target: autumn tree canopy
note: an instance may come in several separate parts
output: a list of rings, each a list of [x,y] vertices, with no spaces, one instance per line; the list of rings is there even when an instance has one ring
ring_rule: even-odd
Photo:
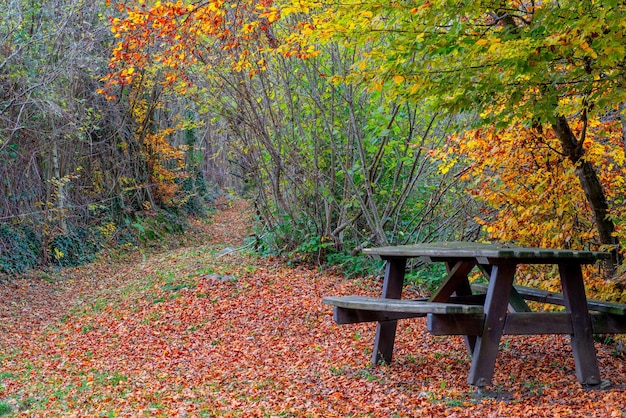
[[[356,45],[363,53],[363,60],[354,67],[349,79],[366,81],[375,89],[381,89],[386,82],[393,81],[386,89],[392,88],[400,99],[428,103],[438,109],[479,115],[473,123],[504,128],[521,121],[523,126],[537,130],[552,129],[560,142],[560,153],[577,165],[578,175],[595,216],[602,243],[613,243],[614,224],[607,218],[608,208],[604,191],[596,176],[596,167],[591,167],[584,157],[587,144],[600,138],[588,138],[588,122],[615,117],[617,109],[626,99],[623,87],[625,50],[623,21],[624,5],[620,2],[569,1],[525,2],[472,2],[428,1],[421,5],[379,2],[323,2],[312,17],[312,32],[320,39],[338,40]]]
[[[579,184],[570,197],[587,202],[580,207],[589,213],[597,230],[598,242],[617,254],[620,227],[614,207],[617,203],[614,191],[607,195],[606,171],[623,169],[623,160],[612,147],[605,148],[610,154],[603,160],[589,158],[589,150],[609,142],[616,144],[614,136],[619,134],[622,115],[619,110],[626,99],[624,89],[625,29],[622,23],[625,6],[619,1],[472,2],[430,1],[419,4],[400,2],[281,1],[212,2],[198,4],[182,2],[131,3],[117,8],[124,16],[112,19],[113,30],[120,41],[114,51],[109,85],[130,82],[138,71],[161,72],[166,84],[178,79],[181,90],[190,85],[189,74],[205,71],[226,63],[230,70],[244,72],[250,77],[267,67],[269,57],[314,57],[333,44],[354,58],[347,70],[323,74],[334,86],[349,85],[382,95],[387,103],[409,103],[455,116],[458,130],[488,143],[499,140],[501,131],[513,136],[516,129],[534,139],[526,142],[530,153],[497,153],[497,157],[525,164],[533,149],[550,149],[558,164],[570,163]],[[542,187],[559,188],[559,181]],[[498,206],[509,204],[502,197]]]

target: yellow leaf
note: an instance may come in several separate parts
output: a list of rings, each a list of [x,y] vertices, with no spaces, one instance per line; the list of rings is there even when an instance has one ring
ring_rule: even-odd
[[[393,78],[393,79],[396,84],[400,84],[401,83],[405,80],[404,76],[400,75],[395,75]]]

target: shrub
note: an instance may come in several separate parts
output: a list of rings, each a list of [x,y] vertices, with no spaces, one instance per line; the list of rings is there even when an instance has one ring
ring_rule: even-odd
[[[101,247],[101,242],[93,232],[84,228],[78,227],[65,234],[61,234],[52,238],[48,246],[50,256],[53,263],[63,267],[80,265],[92,260]]]
[[[23,272],[37,265],[39,257],[41,254],[41,242],[38,236],[30,229],[19,230],[6,223],[0,225],[0,273],[7,275],[18,274]]]

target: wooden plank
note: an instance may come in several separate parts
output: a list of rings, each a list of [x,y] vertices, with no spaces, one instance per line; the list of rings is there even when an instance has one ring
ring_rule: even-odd
[[[626,334],[626,321],[624,316],[619,315],[615,315],[603,313],[596,314],[590,314],[594,334]]]
[[[563,334],[572,334],[571,316],[567,313],[545,313],[523,312],[521,313],[512,313],[506,314],[502,333],[509,335]],[[460,316],[429,314],[428,319],[429,331],[435,335],[481,335],[484,323],[484,315],[468,315]]]
[[[374,311],[370,311],[337,307],[335,307],[333,316],[336,323],[339,324],[350,324],[366,322],[375,322],[396,321],[400,319],[406,319],[426,316],[425,313],[388,312]]]
[[[511,335],[563,334],[572,334],[572,323],[570,315],[564,312],[520,312],[506,314],[502,334]],[[478,336],[482,333],[485,319],[483,315],[455,315],[457,316],[447,315],[429,314],[427,322],[428,326],[428,331],[435,335],[474,335]]]
[[[468,276],[468,271],[462,278],[460,282],[457,286],[453,294],[453,297],[471,297],[473,296]],[[476,335],[465,335],[464,338],[465,344],[469,354],[473,355],[476,343]],[[475,261],[467,262],[460,261],[456,263],[455,267],[460,264],[468,264],[472,269],[475,264]],[[454,269],[451,267],[451,263],[446,263],[446,268],[449,273]],[[484,298],[480,304],[484,306]],[[446,300],[445,302],[450,302],[450,300]]]
[[[573,330],[570,313],[565,312],[523,312],[519,313],[510,313],[506,315],[503,334],[510,335],[564,334],[572,334]],[[485,315],[450,315],[428,314],[427,319],[428,330],[434,335],[481,335]],[[590,314],[593,334],[626,334],[626,323],[621,316],[601,313]]]
[[[521,294],[513,287],[511,290],[511,293],[509,301],[509,309],[514,312],[530,312],[532,311]]]
[[[471,305],[484,305],[486,295],[481,293],[475,294],[465,294],[459,295],[457,291],[456,294],[448,298],[444,303],[466,304]],[[427,302],[431,301],[430,298],[418,298],[414,299],[410,299],[414,301]]]
[[[569,313],[559,312],[521,312],[519,313],[509,313],[506,317],[504,329],[504,334],[513,335],[527,335],[550,334],[572,334],[572,329],[571,317]]]
[[[565,306],[564,297],[562,293],[545,291],[538,289],[526,287],[516,286],[516,288],[520,294],[528,300]],[[626,316],[626,304],[621,304],[607,301],[588,299],[587,301],[587,305],[590,310],[612,314]]]
[[[502,334],[511,335],[561,334],[572,334],[572,328],[571,319],[569,313],[533,313],[523,312],[521,313],[512,313],[506,314]],[[484,315],[469,315],[459,316],[428,314],[428,330],[435,335],[481,335],[484,323]]]
[[[338,297],[329,297],[323,298],[323,303],[330,305],[348,309],[385,312],[420,313],[458,314],[467,313],[483,313],[483,307],[479,305],[468,305],[451,303],[429,302],[383,298],[376,298],[361,296],[340,296]]]
[[[563,306],[565,305],[564,297],[562,293],[552,292],[534,288],[519,286],[514,286],[515,290],[525,299],[543,303],[553,304]],[[626,316],[626,304],[622,304],[613,302],[592,299],[588,299],[587,303],[589,310],[616,315]],[[473,284],[471,289],[481,292],[486,292],[487,285],[477,284]]]
[[[381,258],[404,257],[422,257],[429,258],[433,261],[441,261],[459,259],[480,259],[483,263],[496,264],[503,262],[559,264],[559,262],[572,261],[581,264],[591,264],[603,259],[610,259],[611,254],[604,252],[581,251],[510,246],[499,244],[490,244],[471,242],[441,242],[399,246],[394,246],[364,249],[362,253]]]
[[[350,324],[368,322],[380,322],[421,317],[427,316],[423,313],[390,312],[369,311],[336,307],[334,309],[334,319],[337,324]],[[449,303],[477,305],[484,305],[485,294],[475,294],[477,295],[455,296],[451,297]],[[428,298],[416,299],[418,301],[426,302]]]
[[[516,290],[524,297],[528,300],[532,300],[538,302],[558,305],[565,306],[564,298],[562,293],[548,291],[540,289],[520,286],[515,286]]]
[[[523,296],[518,291],[515,285],[511,291],[509,303],[509,308],[514,312],[530,312],[532,311],[526,302]],[[483,293],[486,293],[488,286],[484,284],[472,284],[471,286],[472,290]]]
[[[463,283],[468,281],[467,276],[475,265],[475,262],[471,261],[468,262],[459,260],[449,272],[448,276],[429,300],[432,302],[445,302]]]
[[[485,316],[484,314],[427,314],[427,328],[430,333],[434,335],[454,335],[477,336],[482,334],[483,327]]]

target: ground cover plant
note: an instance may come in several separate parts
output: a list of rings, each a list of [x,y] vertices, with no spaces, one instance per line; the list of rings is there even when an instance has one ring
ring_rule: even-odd
[[[104,259],[88,265],[63,269],[50,280],[17,280],[0,286],[0,413],[9,416],[311,416],[409,417],[414,416],[537,416],[626,417],[626,360],[615,355],[610,345],[596,344],[600,368],[606,383],[601,390],[586,390],[577,383],[567,336],[508,337],[502,341],[492,388],[480,397],[466,382],[469,360],[461,338],[430,336],[422,320],[402,321],[396,344],[395,363],[373,369],[369,365],[375,327],[371,323],[340,327],[333,322],[331,309],[320,302],[324,295],[356,294],[378,295],[381,282],[375,278],[345,278],[335,274],[303,266],[289,267],[280,259],[258,259],[242,250],[250,226],[248,205],[241,202],[215,214],[212,223],[195,222],[195,233],[187,233],[188,246],[125,260]]]

